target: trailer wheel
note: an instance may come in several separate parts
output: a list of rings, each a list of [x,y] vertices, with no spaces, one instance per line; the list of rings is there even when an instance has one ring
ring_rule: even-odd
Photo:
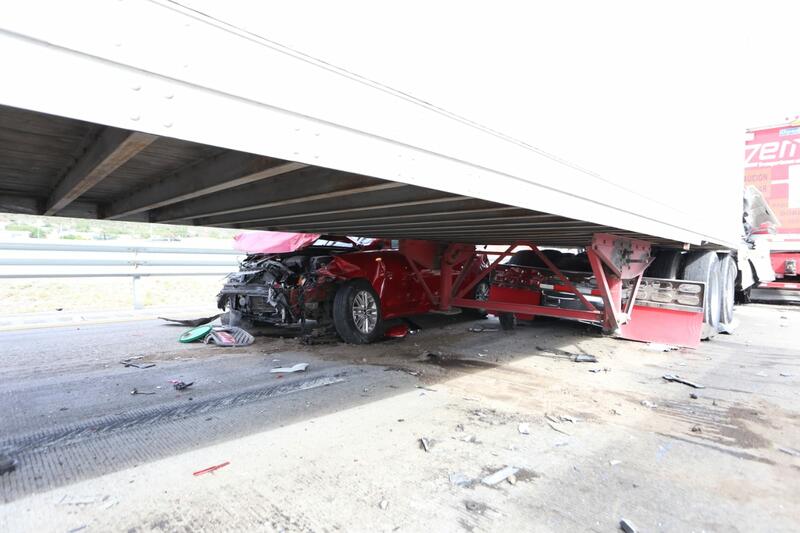
[[[720,267],[721,307],[721,313],[720,320],[721,324],[730,324],[733,320],[734,307],[736,296],[736,281],[738,270],[736,263],[731,255],[725,254],[720,261]]]
[[[705,282],[706,288],[704,299],[704,321],[707,326],[702,333],[703,338],[708,338],[716,334],[719,330],[722,298],[721,299],[720,274],[720,261],[716,252],[710,251],[706,252],[695,252],[687,254],[682,279],[689,281]]]
[[[501,329],[506,330],[511,330],[515,329],[517,321],[516,316],[512,313],[500,313],[498,317],[500,323]]]
[[[383,329],[382,315],[379,297],[370,284],[364,280],[352,280],[341,285],[335,295],[333,305],[333,319],[335,328],[340,337],[346,342],[352,344],[367,344],[376,340],[381,336]]]
[[[680,271],[683,255],[680,250],[660,250],[657,254],[654,260],[650,265],[645,272],[646,277],[666,279],[677,279]]]

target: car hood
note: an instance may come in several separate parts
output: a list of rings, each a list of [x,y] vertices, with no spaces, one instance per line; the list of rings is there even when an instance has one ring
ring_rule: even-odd
[[[292,252],[306,248],[315,242],[321,234],[263,231],[255,231],[253,232],[244,232],[239,234],[234,237],[234,249],[248,253],[283,253]]]
[[[314,233],[302,233],[267,231],[242,232],[234,237],[234,249],[250,254],[261,253],[270,254],[289,253],[308,248],[321,238],[327,241],[346,243],[355,247],[361,246],[349,237],[325,235]]]

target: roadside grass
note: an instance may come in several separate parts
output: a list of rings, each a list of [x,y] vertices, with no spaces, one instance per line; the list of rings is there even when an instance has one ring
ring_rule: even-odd
[[[0,280],[0,317],[32,313],[55,312],[59,310],[69,311],[129,310],[133,308],[132,278],[74,278],[64,279]],[[216,306],[216,296],[223,283],[223,276],[194,276],[176,277],[166,276],[162,277],[142,277],[139,283],[140,297],[144,307],[178,306],[212,308]]]

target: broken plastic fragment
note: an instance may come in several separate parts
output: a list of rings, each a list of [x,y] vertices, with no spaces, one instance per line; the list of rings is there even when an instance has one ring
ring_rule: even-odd
[[[270,373],[291,373],[303,371],[306,371],[309,366],[309,363],[299,363],[290,367],[286,367],[274,368],[270,370]]]

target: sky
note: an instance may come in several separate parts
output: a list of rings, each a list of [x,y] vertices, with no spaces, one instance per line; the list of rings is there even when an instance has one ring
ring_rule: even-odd
[[[800,2],[626,2],[448,2],[274,2],[179,0],[181,4],[413,96],[517,138],[588,169],[616,183],[726,225],[737,224],[740,215],[744,132],[747,127],[775,124],[800,114],[800,74],[797,67],[797,22],[800,18]]]

